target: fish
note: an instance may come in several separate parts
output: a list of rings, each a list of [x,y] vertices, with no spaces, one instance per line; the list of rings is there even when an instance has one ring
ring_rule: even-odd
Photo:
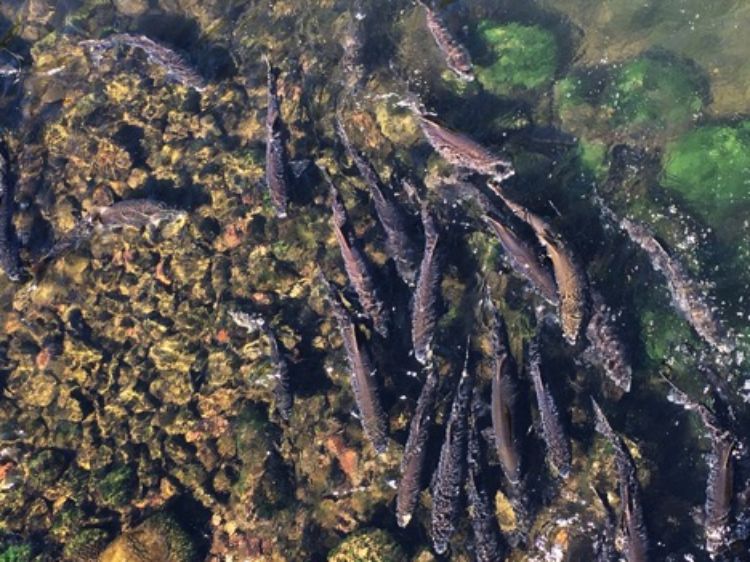
[[[501,245],[512,268],[529,282],[536,292],[542,296],[549,303],[556,307],[559,303],[554,277],[540,260],[534,248],[525,241],[499,219],[491,214],[484,214],[483,219],[492,229]]]
[[[422,203],[421,213],[425,236],[425,245],[414,295],[412,309],[412,320],[411,333],[415,359],[425,366],[432,360],[434,334],[438,316],[437,301],[440,292],[441,270],[441,256],[439,250],[439,242],[440,238],[434,218],[427,207],[426,203]]]
[[[601,205],[604,212],[627,234],[629,238],[645,252],[653,268],[664,276],[674,306],[692,327],[696,334],[720,353],[729,354],[734,350],[735,346],[717,317],[715,308],[705,299],[703,289],[688,274],[679,260],[672,256],[645,226],[626,218],[618,219],[612,211]]]
[[[569,442],[564,430],[557,407],[548,387],[544,383],[541,377],[541,360],[537,339],[530,341],[528,352],[529,356],[529,371],[532,379],[537,402],[540,420],[540,426],[542,437],[546,445],[548,462],[563,479],[570,477],[572,456]]]
[[[495,154],[468,136],[444,126],[418,107],[415,103],[405,102],[415,114],[423,134],[435,151],[448,162],[456,167],[469,169],[479,174],[493,176],[499,183],[515,174],[512,162],[506,157]]]
[[[606,376],[616,385],[625,392],[629,392],[632,381],[632,369],[627,358],[627,351],[612,322],[612,311],[605,303],[602,296],[597,291],[591,291],[592,313],[586,329],[586,337],[591,347],[590,352],[585,354],[586,358],[603,369]]]
[[[708,456],[708,466],[709,470],[706,483],[706,494],[704,506],[704,528],[706,544],[706,550],[712,558],[728,548],[731,542],[733,518],[733,502],[735,495],[735,463],[734,456],[736,451],[745,447],[708,406],[691,398],[670,380],[663,375],[664,380],[671,386],[673,401],[688,410],[696,411],[709,434],[711,450]]]
[[[468,51],[450,32],[440,16],[423,0],[416,0],[417,3],[422,6],[425,11],[426,25],[444,58],[449,69],[457,75],[461,80],[469,82],[475,79],[471,58]]]
[[[22,279],[23,273],[20,255],[20,244],[13,221],[15,211],[14,186],[10,173],[8,152],[6,146],[0,142],[0,265],[9,280],[17,282]]]
[[[377,453],[381,454],[385,452],[388,444],[387,417],[381,404],[375,369],[368,349],[360,333],[345,307],[337,291],[321,273],[321,281],[326,288],[328,296],[342,339],[350,369],[350,382],[361,420],[365,435]]]
[[[374,280],[370,272],[370,267],[364,253],[352,242],[346,231],[349,220],[345,206],[338,190],[327,172],[323,172],[328,183],[331,196],[332,219],[334,233],[338,243],[346,272],[350,282],[356,293],[364,311],[371,320],[376,331],[384,338],[388,338],[388,315],[384,304],[380,297]]]
[[[505,549],[501,543],[498,528],[498,524],[493,504],[482,480],[481,452],[478,432],[474,415],[471,415],[468,432],[466,493],[470,520],[474,537],[474,549],[477,562],[502,562],[505,558]],[[478,393],[474,393],[474,401],[478,401]]]
[[[285,141],[285,127],[281,117],[280,100],[277,89],[277,79],[278,71],[271,63],[269,57],[264,57],[267,67],[267,103],[266,126],[266,182],[272,202],[275,208],[277,217],[281,219],[286,218],[289,195],[289,177],[287,167],[288,158]]]
[[[161,67],[164,71],[168,80],[194,89],[200,92],[206,89],[205,81],[178,53],[144,35],[136,35],[125,33],[117,33],[101,39],[80,41],[79,45],[90,52],[95,63],[98,64],[106,51],[123,45],[142,50],[151,64]]]
[[[521,461],[515,415],[515,400],[516,396],[515,377],[516,367],[514,359],[510,353],[505,324],[498,310],[486,299],[491,308],[492,322],[492,329],[491,336],[493,356],[493,363],[491,389],[491,414],[494,442],[496,451],[505,476],[514,488],[518,487],[521,482]]]
[[[273,376],[275,383],[274,387],[275,407],[280,417],[285,421],[289,421],[292,413],[293,399],[289,366],[285,356],[282,351],[274,331],[265,319],[259,315],[252,315],[238,311],[232,311],[228,314],[235,324],[249,331],[259,330],[269,342],[271,351],[270,358],[274,369]]]
[[[473,374],[469,369],[469,346],[467,342],[463,369],[453,401],[449,418],[446,425],[445,438],[441,448],[438,465],[434,477],[430,533],[435,552],[440,555],[444,554],[447,550],[450,538],[454,533],[461,503],[461,494],[466,474],[466,456],[468,432],[468,412],[472,395],[473,381]]]
[[[124,228],[140,229],[146,227],[156,227],[166,222],[172,222],[182,218],[187,214],[183,211],[168,207],[165,203],[151,199],[131,199],[122,201],[106,206],[100,206],[93,209],[88,218],[100,230],[114,230]]]
[[[340,62],[344,77],[344,86],[350,96],[355,94],[361,89],[365,82],[366,74],[363,53],[365,41],[365,32],[363,21],[366,17],[361,2],[354,0],[350,19],[341,41],[341,45],[343,49],[343,55]]]
[[[624,533],[624,554],[627,562],[646,562],[649,558],[649,544],[641,500],[641,491],[635,464],[622,439],[615,433],[597,402],[592,397],[592,403],[595,415],[595,430],[604,436],[614,449],[616,466],[618,471],[619,491],[622,509],[622,529]]]
[[[397,524],[401,527],[405,527],[410,523],[421,489],[421,479],[424,468],[427,441],[432,423],[439,381],[437,373],[431,364],[426,369],[427,374],[418,399],[415,411],[410,423],[408,436],[400,466],[400,478],[397,486],[396,505]]]
[[[576,257],[564,241],[545,220],[509,199],[500,189],[494,188],[495,192],[516,216],[531,226],[535,233],[540,243],[545,249],[552,264],[558,293],[560,321],[564,338],[570,345],[575,345],[588,319],[589,299],[588,281],[585,271]]]
[[[372,197],[378,219],[386,235],[385,246],[389,255],[393,260],[399,275],[406,284],[413,288],[417,275],[417,261],[418,252],[412,237],[409,235],[406,218],[400,207],[390,198],[386,196],[382,181],[372,165],[351,143],[340,116],[336,115],[336,130],[348,156],[354,163],[368,187]]]

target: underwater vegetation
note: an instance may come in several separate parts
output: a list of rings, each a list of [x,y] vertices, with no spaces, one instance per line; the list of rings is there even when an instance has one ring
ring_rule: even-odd
[[[555,102],[562,125],[568,130],[588,140],[614,140],[637,139],[643,140],[652,136],[669,137],[685,130],[700,117],[708,96],[705,80],[699,71],[691,64],[666,54],[667,53],[644,53],[636,58],[609,66],[575,69],[572,73],[555,84]]]
[[[515,23],[499,24],[489,21],[483,21],[478,26],[477,33],[486,51],[482,60],[490,61],[477,68],[478,79],[483,88],[496,95],[506,95],[517,94],[527,90],[548,87],[554,78],[558,62],[558,52],[555,37],[550,31],[538,26],[532,26]]]

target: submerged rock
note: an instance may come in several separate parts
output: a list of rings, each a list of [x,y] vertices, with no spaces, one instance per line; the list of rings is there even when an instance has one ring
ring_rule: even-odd
[[[555,87],[555,104],[560,119],[566,130],[589,139],[615,140],[619,138],[640,137],[647,135],[669,135],[686,129],[700,114],[707,100],[707,87],[700,74],[692,64],[667,54],[648,53],[617,66],[578,69],[557,83]]]
[[[386,531],[379,529],[371,529],[355,533],[343,540],[328,556],[328,562],[406,562],[407,558],[401,548]]]
[[[552,32],[538,26],[528,26],[516,23],[498,25],[486,20],[479,25],[479,35],[494,59],[493,63],[478,68],[477,72],[479,81],[486,90],[497,95],[507,95],[519,90],[528,90],[546,86],[552,82],[557,65],[557,45]]]
[[[194,546],[190,538],[170,514],[161,513],[151,517],[135,528],[123,534],[110,544],[101,556],[100,562],[190,562],[196,559]]]

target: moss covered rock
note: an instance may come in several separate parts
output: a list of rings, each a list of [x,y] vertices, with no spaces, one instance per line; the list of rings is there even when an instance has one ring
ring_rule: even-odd
[[[560,119],[565,128],[581,136],[592,138],[605,136],[628,137],[658,133],[669,134],[685,130],[702,110],[707,96],[705,82],[692,64],[664,54],[646,54],[621,64],[606,68],[580,69],[558,82],[555,87],[556,108]]]
[[[664,166],[662,182],[665,186],[678,192],[692,203],[696,204],[696,209],[705,214],[713,210],[722,211],[737,203],[750,201],[750,121],[744,121],[735,125],[711,125],[701,127],[689,132],[667,145],[664,158]]]
[[[64,560],[79,562],[93,562],[98,560],[99,556],[106,546],[109,539],[108,533],[102,529],[94,528],[83,529],[72,537],[64,546],[63,551]]]
[[[110,507],[121,507],[128,503],[133,497],[137,483],[137,477],[134,468],[128,465],[115,465],[107,470],[97,484],[97,491],[101,498],[103,503]]]
[[[24,543],[19,545],[11,545],[4,548],[0,547],[0,562],[30,562],[32,559],[33,550],[29,544]]]
[[[355,533],[344,539],[328,556],[328,562],[406,562],[406,556],[400,547],[386,531],[379,529],[371,529]]]
[[[151,517],[134,529],[123,534],[108,546],[101,556],[100,562],[189,562],[195,559],[195,550],[190,538],[170,514],[162,513]]]
[[[557,65],[557,44],[552,33],[538,26],[529,26],[513,23],[499,25],[485,20],[478,26],[478,33],[493,61],[485,66],[478,66],[477,70],[478,80],[486,90],[499,95],[506,95],[518,90],[531,89],[547,86],[552,82]]]

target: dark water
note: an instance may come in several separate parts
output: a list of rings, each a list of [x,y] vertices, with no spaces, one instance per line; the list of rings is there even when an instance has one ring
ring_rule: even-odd
[[[529,339],[541,332],[542,374],[557,404],[574,451],[571,477],[563,481],[547,468],[531,381],[522,368],[517,399],[530,524],[525,542],[508,549],[509,560],[592,560],[609,522],[599,494],[620,511],[614,451],[594,430],[590,398],[595,397],[635,458],[653,560],[708,560],[702,520],[710,440],[697,415],[672,402],[663,375],[722,413],[738,440],[747,439],[748,267],[750,263],[750,91],[750,59],[745,38],[750,8],[741,1],[667,1],[441,2],[435,11],[472,57],[476,79],[465,83],[451,71],[426,26],[424,9],[409,2],[71,1],[28,0],[0,4],[0,125],[11,162],[16,232],[26,275],[19,281],[0,280],[0,560],[96,560],[128,560],[474,560],[475,549],[465,505],[445,558],[431,552],[429,480],[436,467],[468,336],[479,402],[489,404],[492,358],[487,317],[479,303],[486,289],[507,322],[512,354],[522,367]],[[550,222],[610,307],[634,375],[625,395],[585,359],[584,344],[566,345],[551,308],[511,269],[477,204],[457,193],[455,169],[432,149],[404,101],[418,99],[438,121],[511,158],[516,174],[504,184],[507,195]],[[333,129],[337,112],[353,144],[367,157],[405,217],[406,229],[420,250],[424,241],[418,204],[401,182],[410,179],[440,224],[443,261],[434,356],[441,380],[417,509],[405,530],[396,525],[395,492],[401,457],[424,374],[410,351],[410,289],[398,276],[366,184]],[[374,359],[389,435],[387,451],[379,456],[364,434],[349,379],[349,365],[319,272],[340,287]],[[596,195],[616,214],[644,224],[699,287],[699,299],[713,308],[735,349],[723,355],[698,335],[673,306],[665,277],[596,203]],[[348,281],[332,227],[327,187],[315,164],[332,175],[391,318],[388,340],[372,330]],[[265,183],[267,72],[264,55],[276,66],[291,189],[288,216],[280,220]],[[277,414],[272,341],[268,331],[243,329],[230,318],[238,310],[264,317],[288,365],[294,404],[288,421]],[[507,543],[520,534],[509,520],[508,487],[493,449],[482,441],[483,478]],[[748,462],[738,446],[733,523],[739,515]],[[148,209],[104,211],[117,202],[146,198],[161,203]],[[747,560],[747,545],[737,539],[723,560]],[[528,241],[535,234],[505,212],[502,216]],[[460,178],[491,196],[481,175]],[[489,411],[477,408],[478,430],[490,427]],[[147,555],[136,555],[126,544],[144,544]]]

